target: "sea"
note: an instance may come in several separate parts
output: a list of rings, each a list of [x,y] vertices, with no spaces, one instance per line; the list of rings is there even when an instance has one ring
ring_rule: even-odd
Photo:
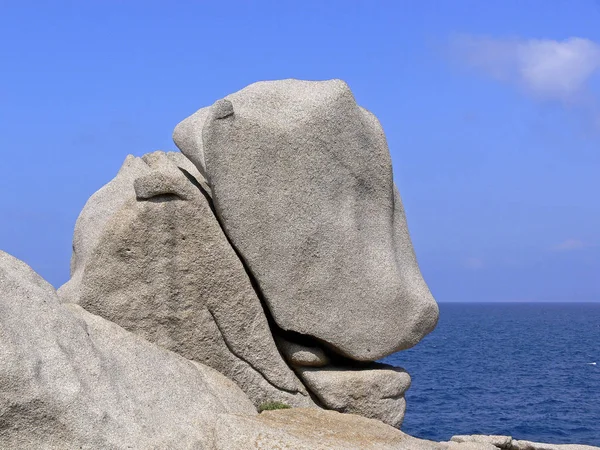
[[[441,303],[439,324],[436,329],[413,348],[389,356],[381,361],[405,369],[411,374],[412,384],[406,394],[407,408],[402,430],[413,436],[437,441],[446,440],[456,434],[490,434],[509,435],[516,439],[558,444],[575,443],[600,446],[600,303]]]

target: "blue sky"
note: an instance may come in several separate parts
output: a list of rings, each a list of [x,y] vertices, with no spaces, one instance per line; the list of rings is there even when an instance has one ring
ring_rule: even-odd
[[[25,261],[57,287],[67,280],[74,222],[88,197],[114,176],[127,154],[141,155],[154,150],[176,150],[170,136],[175,125],[194,111],[257,80],[284,78],[318,79],[341,78],[348,82],[360,104],[378,115],[386,133],[416,252],[425,277],[438,301],[600,301],[600,2],[595,0],[411,1],[136,1],[90,0],[82,1],[0,1],[0,234],[0,248]]]

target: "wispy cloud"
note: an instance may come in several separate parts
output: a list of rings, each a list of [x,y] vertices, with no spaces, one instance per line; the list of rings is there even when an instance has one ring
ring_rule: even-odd
[[[484,266],[484,262],[481,258],[473,257],[467,257],[463,262],[464,267],[471,270],[478,270],[483,268]]]
[[[452,38],[451,43],[452,55],[461,62],[498,80],[518,87],[533,97],[543,100],[558,101],[568,105],[588,101],[588,83],[593,76],[600,74],[600,44],[585,38],[574,37],[561,41],[545,39],[498,39],[486,37],[462,35]]]
[[[587,246],[582,240],[574,239],[570,238],[557,245],[552,248],[552,250],[557,251],[569,251],[578,250]]]

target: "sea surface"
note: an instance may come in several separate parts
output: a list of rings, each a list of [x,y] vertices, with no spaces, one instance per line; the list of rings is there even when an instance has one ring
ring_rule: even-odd
[[[477,304],[441,303],[438,327],[414,348],[390,356],[381,361],[407,369],[412,378],[412,385],[406,395],[407,409],[402,430],[413,436],[434,440],[447,440],[454,434],[491,434],[510,435],[514,438],[551,443],[577,443],[600,446],[600,303],[524,304],[513,303]]]

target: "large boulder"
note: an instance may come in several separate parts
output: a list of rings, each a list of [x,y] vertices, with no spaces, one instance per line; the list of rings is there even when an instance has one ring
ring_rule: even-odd
[[[88,201],[76,223],[72,269],[73,278],[58,291],[64,302],[76,303],[93,313],[99,315],[148,340],[192,360],[209,365],[235,381],[250,397],[256,406],[269,401],[279,401],[296,406],[314,405],[303,385],[284,361],[276,346],[260,300],[242,263],[223,232],[213,212],[208,188],[203,177],[183,154],[157,152],[138,158],[128,157],[119,174]]]
[[[360,361],[372,361],[414,345],[435,327],[439,310],[420,273],[409,236],[401,200],[393,182],[391,160],[382,128],[374,115],[357,105],[347,85],[339,80],[320,82],[284,80],[255,83],[217,102],[209,109],[202,109],[175,127],[174,141],[185,155],[205,174],[212,190],[215,211],[226,233],[254,276],[275,321],[281,328],[314,338],[344,356]]]
[[[78,306],[61,304],[53,288],[24,263],[0,251],[0,449],[102,449],[149,448],[212,449],[217,415],[225,413],[255,416],[256,412],[252,403],[234,383],[213,369],[190,361],[150,343],[99,317],[86,312]]]

